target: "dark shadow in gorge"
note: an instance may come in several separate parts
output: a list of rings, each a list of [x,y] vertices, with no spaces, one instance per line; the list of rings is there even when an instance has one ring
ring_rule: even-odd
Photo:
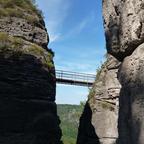
[[[80,119],[80,123],[79,127],[77,140],[77,144],[100,144],[99,139],[95,132],[95,130],[91,122],[92,116],[92,111],[90,107],[88,102],[87,102],[84,108],[84,110]]]
[[[25,143],[30,144],[30,143],[35,144],[60,144],[61,132],[59,125],[60,121],[57,115],[55,100],[55,81],[54,70],[50,70],[44,67],[40,60],[34,56],[27,54],[22,54],[18,57],[14,56],[8,56],[4,53],[0,53],[0,143],[11,144]]]
[[[139,142],[141,138],[141,130],[143,119],[141,119],[141,113],[139,113],[143,110],[140,110],[142,108],[143,109],[143,105],[142,100],[143,102],[143,95],[140,93],[144,93],[142,90],[143,89],[143,85],[135,83],[135,88],[131,87],[127,85],[128,86],[123,86],[120,93],[119,103],[120,103],[119,115],[118,124],[119,138],[118,136],[117,144],[134,144],[139,143]],[[135,113],[132,114],[132,109],[133,111],[132,105],[133,105],[137,106],[133,108],[137,109],[139,108],[139,112]],[[134,103],[138,101],[140,102],[138,103]]]

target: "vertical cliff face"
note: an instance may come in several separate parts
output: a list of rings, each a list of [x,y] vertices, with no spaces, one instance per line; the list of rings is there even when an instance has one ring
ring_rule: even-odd
[[[117,74],[120,63],[120,62],[110,55],[108,55],[107,61],[103,64],[100,70],[98,71],[96,80],[94,84],[92,89],[90,90],[89,99],[82,115],[80,121],[79,133],[78,138],[78,144],[88,144],[86,143],[97,144],[101,143],[104,144],[113,144],[115,143],[118,136],[117,124],[118,114],[118,100],[120,88],[121,87],[119,82],[117,78]]]
[[[90,102],[93,113],[92,118],[92,123],[99,138],[101,144],[114,144],[118,136],[117,126],[118,112],[118,100],[119,96],[120,88],[121,87],[117,78],[117,74],[120,63],[119,61],[118,61],[113,57],[109,55],[107,60],[103,66],[102,67],[101,71],[99,72],[99,76],[97,76],[97,79],[92,90],[94,91],[94,96],[93,94],[89,101]]]
[[[140,0],[103,0],[103,11],[105,32],[107,48],[108,54],[115,56],[111,59],[115,59],[118,63],[121,62],[121,64],[115,68],[115,62],[112,62],[114,67],[111,69],[108,68],[107,70],[103,67],[100,73],[99,77],[96,81],[92,90],[92,96],[89,100],[89,104],[92,112],[92,117],[88,120],[92,121],[92,125],[95,131],[95,136],[97,133],[97,139],[100,138],[98,143],[107,144],[112,144],[116,143],[120,144],[143,144],[144,140],[144,107],[143,103],[144,95],[144,77],[143,73],[144,69],[144,58],[143,54],[144,48],[144,1]],[[86,116],[82,115],[81,119],[81,123],[79,133],[81,135],[85,132],[82,132],[82,124],[87,123],[85,120]],[[119,114],[117,114],[118,109],[116,104],[118,101],[116,99],[119,95]],[[92,137],[89,135],[85,135],[88,140]],[[84,124],[83,126],[83,131],[86,130]],[[106,64],[108,67],[109,59],[108,57],[108,61]],[[87,133],[92,131],[90,128]],[[118,122],[116,121],[118,116]],[[116,142],[117,136],[118,138],[117,142]],[[118,124],[118,130],[117,127],[117,122]]]
[[[122,87],[120,94],[119,124],[118,127],[119,131],[119,135],[118,144],[142,144],[144,140],[143,133],[144,135],[144,116],[143,109],[144,111],[143,101],[144,91],[143,93],[144,87],[144,77],[143,73],[144,69],[143,70],[144,64],[144,55],[143,57],[144,46],[144,1],[140,0],[134,1],[136,0],[115,1],[117,0],[103,0],[103,9],[105,25],[106,36],[107,42],[107,48],[108,52],[114,55],[118,59],[122,61],[122,63],[119,69],[118,76],[120,82]]]
[[[106,36],[107,44],[107,48],[108,52],[115,56],[118,59],[122,60],[127,56],[131,55],[134,50],[141,44],[143,43],[144,39],[144,28],[143,24],[144,20],[143,16],[144,14],[144,4],[142,0],[134,1],[136,0],[121,0],[123,1],[117,0],[103,0],[103,7],[104,23]]]
[[[55,100],[55,93],[56,85],[55,70],[53,60],[53,52],[47,48],[48,40],[49,42],[48,36],[41,13],[36,8],[32,3],[31,0],[8,0],[10,1],[1,0],[0,3],[0,143],[7,144],[11,144],[13,143],[17,144],[21,143],[32,144],[41,144],[39,143],[48,144],[60,144],[61,132],[59,125],[59,119],[57,115]]]

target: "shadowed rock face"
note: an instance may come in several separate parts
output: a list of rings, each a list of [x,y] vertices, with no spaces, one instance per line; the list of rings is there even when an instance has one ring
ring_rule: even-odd
[[[53,54],[47,47],[48,40],[48,36],[42,19],[38,19],[36,23],[31,23],[26,19],[12,16],[6,17],[1,16],[0,19],[0,143],[3,144],[60,144],[61,135],[61,131],[59,127],[60,121],[57,115],[55,100],[56,81],[55,74],[55,70],[53,60]],[[27,16],[27,11],[23,11]],[[12,0],[13,4],[16,1]],[[1,7],[1,1],[0,4]]]
[[[126,57],[122,64],[118,74],[119,78],[120,81],[122,85],[120,101],[119,124],[119,137],[120,143],[126,143],[131,144],[129,143],[136,144],[142,144],[144,139],[143,140],[144,126],[143,122],[144,118],[144,113],[143,111],[144,107],[143,103],[144,87],[144,77],[143,72],[144,58],[143,54],[144,48],[144,43],[137,48],[136,49],[131,56]]]
[[[119,136],[118,143],[121,144],[143,144],[144,140],[143,122],[144,120],[143,114],[144,108],[143,104],[144,100],[144,86],[143,82],[144,76],[143,77],[144,65],[143,61],[144,41],[144,1],[140,0],[134,1],[136,0],[125,0],[121,1],[113,0],[103,0],[103,6],[104,22],[106,34],[107,44],[107,48],[108,52],[115,56],[118,59],[122,61],[122,63],[119,69],[118,76],[120,82],[122,86],[120,96],[119,123],[118,128],[119,132]]]
[[[92,111],[88,102],[87,102],[84,109],[83,113],[80,119],[79,132],[78,130],[77,144],[99,144],[99,139],[95,132],[95,130],[91,122],[92,118]]]
[[[77,143],[80,144],[85,143],[96,144],[113,144],[115,143],[118,136],[117,124],[118,114],[118,100],[120,88],[120,86],[119,82],[117,78],[117,73],[120,63],[120,62],[116,60],[113,56],[109,55],[108,54],[108,59],[103,65],[97,75],[97,77],[92,89],[90,90],[89,99],[86,105],[83,113],[80,120],[79,134]],[[91,125],[91,128],[87,127]],[[90,111],[87,110],[90,109]]]
[[[33,56],[34,55],[23,54],[19,57],[9,56],[11,57],[5,58],[5,53],[4,55],[0,54],[0,75],[1,73],[0,78],[1,79],[0,83],[0,87],[1,91],[0,92],[1,98],[10,97],[10,98],[27,99],[35,99],[53,101],[55,100],[55,78],[54,69],[49,70],[44,67],[40,60]]]

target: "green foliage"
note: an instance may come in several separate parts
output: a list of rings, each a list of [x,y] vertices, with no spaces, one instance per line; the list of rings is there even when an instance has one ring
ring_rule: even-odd
[[[0,3],[1,7],[6,8],[12,8],[19,7],[27,10],[30,9],[28,10],[36,11],[36,8],[35,3],[30,0],[1,0]]]
[[[93,88],[92,87],[89,91],[88,99],[90,100],[93,96],[94,98],[95,93],[95,89]]]
[[[25,45],[25,44],[23,39],[15,37],[10,36],[6,33],[0,32],[0,53],[3,53],[8,56],[8,55],[11,56],[19,57],[23,54],[27,54],[36,56],[37,58],[41,58],[41,61],[43,65],[51,69],[52,68],[54,67],[52,59],[53,59],[53,58],[52,54],[41,47],[35,44],[30,43],[28,44],[30,45],[25,48],[22,47]]]
[[[0,8],[0,17],[18,17],[22,16],[22,17],[24,16],[20,13],[19,13],[17,9],[9,8]]]
[[[5,55],[7,57],[13,56],[14,57],[20,57],[22,55],[22,51],[20,50],[21,44],[18,43],[19,40],[17,39],[11,38],[13,37],[9,37],[5,34],[3,33],[1,34],[0,32],[0,53]]]
[[[34,15],[28,15],[22,18],[26,19],[29,23],[34,24],[35,24],[39,22],[39,19],[38,18],[33,16]]]
[[[80,107],[83,109],[86,103],[86,101],[80,101]]]
[[[90,90],[89,88],[89,93],[88,98],[89,100],[93,98],[94,97],[96,93],[95,90],[96,90],[98,85],[97,84],[97,83],[102,82],[104,81],[104,77],[100,75],[102,75],[102,71],[103,72],[106,70],[107,60],[102,64],[101,63],[101,67],[98,67],[96,71],[96,78],[93,86]],[[107,54],[106,53],[106,55],[107,55]],[[101,77],[100,78],[100,76],[101,76]]]
[[[53,68],[54,66],[52,61],[53,57],[52,54],[47,52],[42,48],[35,44],[33,44],[29,47],[28,47],[27,51],[29,51],[27,52],[33,55],[40,56],[41,57],[42,55],[44,59],[42,59],[42,61],[44,65],[50,67],[48,68]]]
[[[76,139],[72,138],[73,137],[63,136],[63,144],[76,144]]]
[[[0,41],[4,43],[5,43],[9,41],[9,37],[7,33],[1,32],[0,33]]]
[[[96,81],[99,80],[100,75],[102,71],[102,68],[103,70],[107,63],[107,59],[105,62],[101,64],[101,67],[98,67],[96,71]]]
[[[41,20],[43,18],[43,14],[41,10],[38,10],[37,6],[36,6],[34,1],[32,0],[0,0],[0,17],[18,17],[26,19],[27,21],[33,23],[33,22],[37,23],[38,21],[38,16]]]
[[[11,36],[7,36],[9,35],[6,33],[0,32],[0,52],[3,53],[7,53],[8,54],[9,53],[11,55],[16,55],[21,53],[20,48],[20,46],[21,48],[23,43],[22,40],[19,38],[15,38]]]
[[[78,133],[79,119],[83,110],[83,104],[81,105],[58,105],[57,110],[58,108],[58,115],[60,116],[61,122],[61,127],[63,134],[63,135],[62,139],[64,144],[76,144],[77,134]]]
[[[107,61],[108,57],[109,53],[108,55],[107,51],[104,55],[104,57]]]
[[[114,111],[115,109],[115,108],[112,104],[105,101],[102,101],[98,103],[102,108],[107,110]]]
[[[99,77],[102,69],[102,67],[100,68],[99,66],[96,71],[96,79],[97,81]]]

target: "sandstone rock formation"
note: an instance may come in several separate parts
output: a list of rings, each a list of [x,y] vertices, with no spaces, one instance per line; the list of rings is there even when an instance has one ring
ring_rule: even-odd
[[[89,99],[89,103],[92,113],[92,119],[91,119],[93,127],[95,130],[95,135],[97,135],[99,139],[98,143],[105,144],[144,144],[144,111],[144,104],[143,106],[144,98],[144,78],[143,74],[144,68],[144,58],[143,54],[144,48],[144,0],[103,0],[103,11],[105,32],[106,40],[107,50],[109,54],[114,56],[116,61],[120,61],[121,62],[120,66],[115,67],[115,62],[112,62],[113,68],[109,68],[109,58],[105,67],[103,67],[99,75],[99,77],[96,81],[90,94],[91,98]],[[119,113],[118,115],[117,101],[119,95]],[[80,125],[79,133],[81,134],[82,130],[86,130]],[[82,115],[81,119],[87,123]],[[91,137],[87,135],[84,135],[90,139]],[[118,116],[118,122],[116,121]],[[92,131],[90,128],[88,131]],[[118,130],[117,127],[117,122],[118,124]],[[118,136],[118,140],[116,140]],[[104,68],[107,67],[107,69]]]
[[[57,114],[55,100],[55,93],[56,85],[55,70],[53,60],[53,52],[47,48],[48,41],[49,41],[47,32],[44,23],[43,19],[39,12],[31,2],[31,0],[11,0],[7,1],[3,0],[0,3],[0,143],[3,144],[60,144],[61,135],[61,131],[59,127],[60,122]]]
[[[123,60],[126,56],[131,55],[134,50],[141,44],[143,43],[144,39],[144,4],[143,0],[136,0],[138,1],[132,0],[103,0],[103,7],[104,23],[106,35],[107,48],[108,52],[115,56],[118,59]]]
[[[88,103],[90,111],[91,111],[91,116],[89,111],[86,115],[86,111],[88,111],[88,106],[85,108],[80,121],[79,133],[78,140],[77,144],[89,144],[87,143],[94,144],[100,144],[98,143],[105,144],[113,144],[115,143],[118,136],[117,124],[118,112],[118,100],[120,88],[120,86],[119,82],[117,78],[117,73],[120,63],[120,62],[116,60],[113,56],[109,55],[108,54],[108,58],[99,71],[98,71],[96,80],[94,84],[92,89],[90,91]],[[92,137],[91,135],[92,131],[96,132],[94,133]],[[87,128],[90,124],[92,128]],[[87,116],[88,117],[90,118],[88,120]],[[97,143],[96,141],[97,138]]]
[[[119,132],[119,136],[118,143],[121,144],[144,144],[144,123],[143,125],[144,118],[143,113],[144,107],[143,103],[144,95],[143,91],[144,89],[143,77],[144,65],[143,61],[144,41],[144,1],[140,0],[134,1],[136,0],[103,0],[103,5],[104,23],[106,34],[107,44],[107,48],[108,52],[115,56],[118,59],[122,61],[118,74],[118,77],[122,87],[120,94],[119,124],[118,127]]]

